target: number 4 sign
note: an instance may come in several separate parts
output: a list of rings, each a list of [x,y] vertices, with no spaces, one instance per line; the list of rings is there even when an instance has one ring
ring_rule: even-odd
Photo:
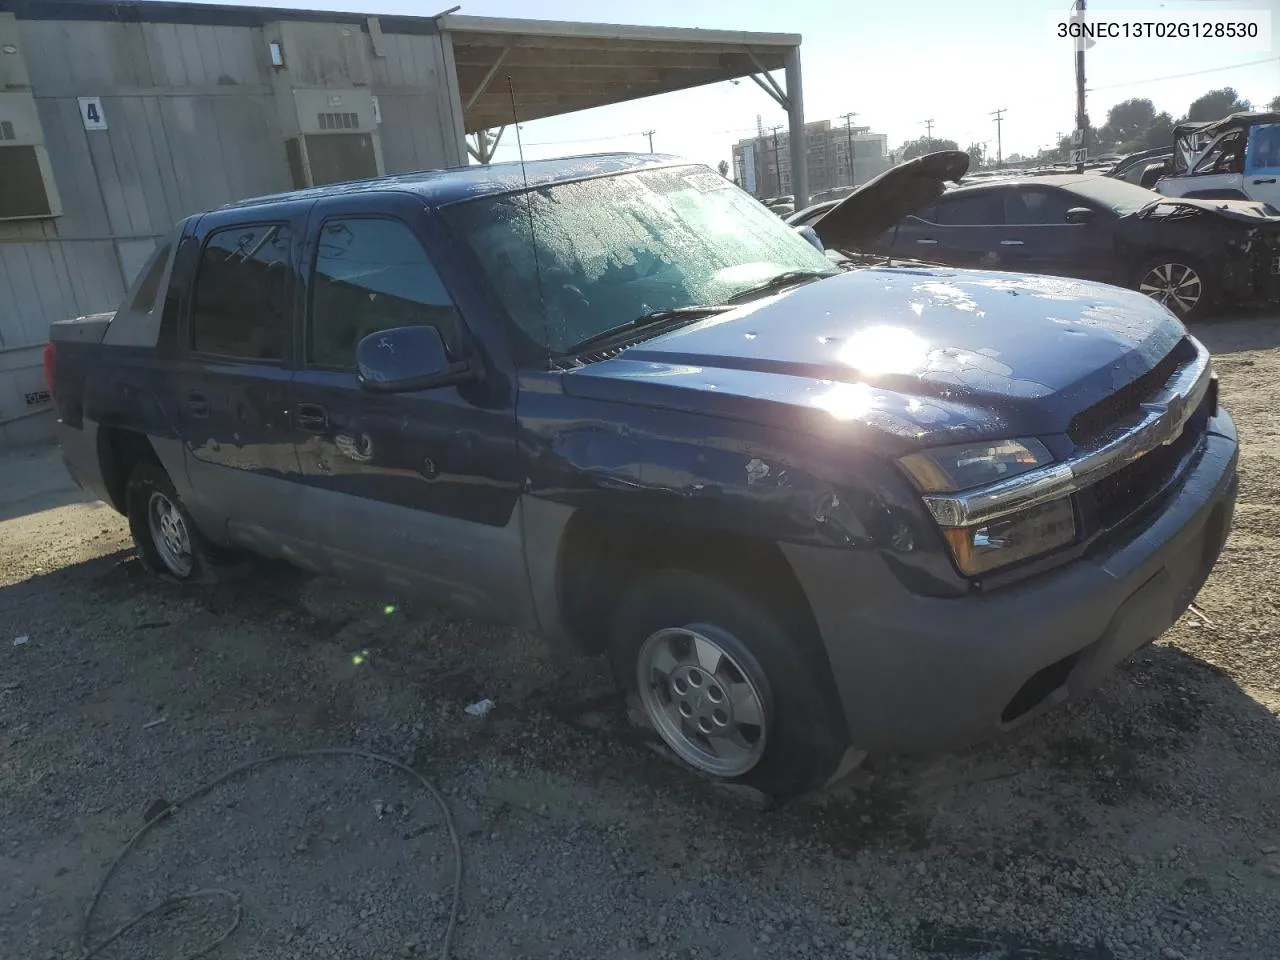
[[[78,98],[79,107],[84,127],[87,131],[108,129],[107,121],[100,98],[94,97]]]

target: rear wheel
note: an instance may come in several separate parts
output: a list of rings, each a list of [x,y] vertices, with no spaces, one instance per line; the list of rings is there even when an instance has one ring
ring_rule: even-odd
[[[223,579],[237,570],[230,556],[206,539],[194,524],[166,472],[155,462],[141,462],[134,467],[127,485],[127,511],[131,534],[140,560],[152,573],[182,582]]]
[[[1137,287],[1139,292],[1165,305],[1181,319],[1192,319],[1201,315],[1211,301],[1213,293],[1203,267],[1193,260],[1175,255],[1166,255],[1149,260],[1139,271]]]
[[[610,649],[615,672],[649,726],[680,761],[705,776],[718,781],[745,784],[775,798],[793,797],[820,786],[836,774],[848,743],[827,688],[819,680],[812,650],[778,614],[726,583],[703,574],[673,570],[651,575],[630,590],[619,605],[613,624]]]

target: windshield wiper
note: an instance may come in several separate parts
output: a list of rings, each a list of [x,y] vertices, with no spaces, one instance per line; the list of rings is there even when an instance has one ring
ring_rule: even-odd
[[[809,280],[835,276],[840,271],[792,270],[777,275],[762,283],[742,291],[729,298],[725,303],[735,303],[752,296],[777,290]]]
[[[675,320],[688,319],[692,320],[724,312],[731,308],[726,305],[701,305],[652,311],[627,322],[614,326],[583,340],[564,351],[562,356],[572,356],[587,352],[594,348],[633,333],[641,329]]]

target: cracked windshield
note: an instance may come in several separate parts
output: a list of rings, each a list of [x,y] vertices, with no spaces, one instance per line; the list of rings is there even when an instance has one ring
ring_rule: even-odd
[[[702,167],[677,168],[589,179],[502,198],[469,202],[447,212],[480,260],[487,277],[514,323],[528,337],[556,353],[641,317],[661,311],[723,304],[785,274],[831,275],[840,271],[822,252],[723,177]]]

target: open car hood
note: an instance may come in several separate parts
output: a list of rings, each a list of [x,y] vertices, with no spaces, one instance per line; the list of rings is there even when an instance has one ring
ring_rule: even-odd
[[[968,170],[970,159],[967,153],[959,151],[942,151],[922,156],[893,167],[859,187],[811,226],[827,247],[844,250],[860,249],[906,216],[932,203],[944,192],[946,183],[959,180]]]

